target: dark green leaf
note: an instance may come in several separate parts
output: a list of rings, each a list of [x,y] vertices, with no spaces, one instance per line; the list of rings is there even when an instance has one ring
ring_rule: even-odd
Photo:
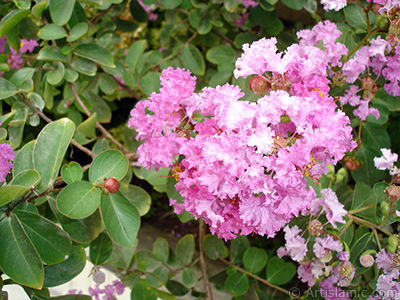
[[[200,51],[195,47],[189,44],[190,45],[185,45],[183,49],[182,48],[181,56],[182,62],[186,68],[190,70],[193,74],[198,75],[204,75],[205,71],[205,64],[204,59]]]
[[[95,240],[91,242],[89,255],[91,262],[95,265],[100,265],[104,263],[110,256],[112,252],[113,246],[112,242],[108,235],[106,233],[102,232]]]
[[[360,210],[369,206],[370,207],[359,212],[354,212],[354,215],[364,218],[369,221],[375,221],[376,216],[377,202],[377,198],[375,193],[371,187],[363,183],[357,183],[353,194],[353,198],[350,211]]]
[[[85,59],[78,58],[74,58],[71,64],[71,67],[75,70],[85,75],[92,76],[96,75],[97,69],[97,67],[95,63],[89,60]]]
[[[182,2],[182,0],[161,0],[161,6],[162,4],[165,8],[170,9],[174,9],[178,7]]]
[[[370,147],[362,145],[358,149],[355,157],[361,161],[361,166],[355,171],[351,171],[352,176],[356,182],[362,182],[367,184],[371,186],[379,180],[385,172],[377,169],[376,168],[373,161],[374,157],[379,157],[382,155],[380,151],[373,148],[368,148]]]
[[[59,227],[47,219],[34,213],[23,211],[17,211],[15,212],[23,226],[26,233],[38,252],[43,262],[48,265],[55,264],[64,261],[66,257],[70,254],[71,248],[71,241],[68,234]]]
[[[243,260],[244,268],[249,271],[253,273],[256,273],[262,270],[266,264],[267,263],[268,257],[264,249],[262,249],[254,247],[249,247],[245,252],[243,256]]]
[[[74,10],[75,0],[68,0],[62,1],[54,0],[50,0],[49,9],[50,7],[50,12],[52,19],[54,23],[60,26],[64,25],[70,20],[73,10]]]
[[[156,290],[148,286],[148,285],[145,280],[140,280],[140,281],[136,283],[132,289],[131,294],[131,300],[157,300],[157,297]]]
[[[44,287],[52,287],[60,285],[70,281],[71,280],[81,273],[85,266],[86,262],[86,255],[84,250],[82,246],[73,246],[70,254],[67,260],[57,264],[46,267],[44,271]]]
[[[140,86],[142,87],[143,91],[146,95],[149,95],[155,91],[158,91],[159,88],[161,88],[160,79],[159,79],[161,75],[160,73],[152,72],[148,72],[147,74],[143,76],[140,80]]]
[[[227,275],[229,276],[228,277],[225,282],[225,288],[229,291],[233,292],[235,295],[239,296],[244,294],[248,291],[249,287],[249,280],[246,274],[240,272],[236,272],[232,274]]]
[[[147,22],[149,18],[148,14],[144,9],[139,3],[139,2],[134,0],[130,2],[129,9],[132,16],[136,21],[141,22]]]
[[[167,240],[163,238],[160,237],[154,242],[153,247],[153,254],[158,257],[161,261],[167,264],[169,256],[169,246]]]
[[[231,241],[230,255],[230,259],[231,263],[237,263],[242,261],[243,254],[244,254],[246,250],[250,247],[250,243],[247,237],[246,236],[238,235],[236,238]]]
[[[185,267],[182,272],[182,282],[187,288],[191,288],[195,286],[196,285],[198,281],[197,276],[195,272],[193,267]]]
[[[133,185],[129,185],[129,189],[127,192],[123,192],[123,194],[137,209],[140,215],[141,216],[145,215],[150,210],[151,202],[151,196],[143,189],[137,186]]]
[[[61,51],[58,47],[52,46],[45,46],[40,50],[37,58],[38,60],[49,61],[57,61],[67,63],[69,62],[69,60],[67,56],[61,53]]]
[[[22,285],[38,289],[42,289],[44,275],[43,270],[43,266],[38,253],[25,233],[21,224],[15,215],[10,216],[12,217],[5,217],[0,223],[0,266],[3,272],[16,282]]]
[[[147,46],[147,41],[145,40],[141,40],[134,42],[130,48],[129,47],[128,53],[126,58],[126,62],[130,70],[133,71],[135,70],[138,63],[142,58],[144,51]]]
[[[4,35],[22,20],[30,14],[30,10],[26,10],[16,9],[18,10],[13,10],[3,17],[0,23],[0,38]]]
[[[17,90],[15,86],[10,82],[2,78],[0,78],[0,100],[8,98],[16,94],[17,92]]]
[[[78,40],[80,38],[87,33],[88,29],[88,24],[84,22],[83,22],[74,26],[71,30],[68,36],[67,41],[70,42]]]
[[[66,217],[59,212],[56,205],[56,201],[51,198],[47,200],[53,212],[59,221],[62,227],[70,236],[72,240],[78,243],[84,244],[89,243],[95,239],[99,235],[102,223],[100,213],[97,209],[91,216],[83,219],[71,219]]]
[[[73,182],[79,181],[82,179],[83,175],[82,167],[76,162],[71,162],[67,165],[64,165],[61,170],[61,175],[65,183],[69,184]]]
[[[103,65],[111,67],[115,67],[112,54],[105,48],[99,45],[91,43],[86,43],[88,44],[80,44],[75,48],[74,52],[76,55],[92,61]]]
[[[296,266],[291,262],[286,262],[282,259],[276,256],[273,256],[268,262],[266,276],[267,274],[267,281],[273,284],[280,285],[288,283],[294,276],[296,273]]]
[[[112,240],[119,245],[126,247],[133,247],[135,244],[137,235],[140,225],[140,217],[135,206],[128,201],[120,192],[113,194],[102,192],[101,201],[101,212],[105,227]]]
[[[218,45],[208,50],[206,56],[207,60],[217,65],[225,63],[229,63],[233,64],[233,63],[236,59],[237,56],[235,52],[230,46],[224,45]]]
[[[209,234],[204,237],[203,242],[203,248],[205,253],[210,259],[215,260],[224,255],[224,251],[225,247],[223,241],[221,240],[215,235],[214,235]]]
[[[288,7],[295,10],[301,10],[306,5],[307,1],[308,0],[282,0],[282,3],[286,5]]]
[[[176,247],[176,253],[177,259],[185,265],[189,265],[192,261],[195,249],[195,247],[194,238],[192,234],[188,234],[181,238],[178,242],[178,243]]]
[[[343,10],[345,15],[346,21],[352,26],[356,28],[362,29],[366,31],[368,27],[366,15],[362,7],[357,3],[358,4],[353,3],[349,3]],[[377,15],[375,14],[370,10],[368,14],[369,19],[369,23],[372,27],[375,22],[377,17]]]
[[[168,280],[168,281],[166,284],[166,288],[174,295],[178,296],[182,296],[186,295],[189,291],[185,286],[178,282],[174,280]]]
[[[57,65],[57,69],[53,71],[49,71],[47,74],[47,82],[51,84],[52,85],[56,85],[61,82],[61,81],[64,77],[65,71],[65,67],[63,63],[61,62],[57,62],[56,65]]]

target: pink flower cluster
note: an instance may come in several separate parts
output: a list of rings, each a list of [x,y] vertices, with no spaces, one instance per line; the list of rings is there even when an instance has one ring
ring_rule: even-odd
[[[15,69],[17,70],[23,67],[24,65],[24,61],[22,57],[21,58],[21,54],[28,53],[32,53],[35,47],[39,45],[36,40],[29,40],[21,39],[20,44],[20,49],[17,51],[15,50],[11,47],[9,47],[10,53],[11,53],[7,60],[7,62],[9,65],[11,69]],[[6,37],[4,36],[0,38],[0,53],[4,53],[5,51],[5,45],[7,45]]]
[[[4,144],[0,144],[0,183],[5,181],[5,177],[10,171],[13,166],[12,162],[15,158],[15,153],[14,153],[12,148],[9,144],[3,143]],[[0,121],[0,125],[2,124]]]
[[[163,70],[161,78],[162,87],[159,93],[153,93],[148,100],[140,101],[133,110],[128,124],[135,127],[139,137],[146,142],[138,148],[139,163],[148,168],[170,167],[178,181],[175,187],[184,199],[183,204],[171,199],[177,213],[187,210],[196,218],[203,217],[212,232],[225,239],[232,239],[238,234],[246,235],[255,233],[272,237],[293,217],[306,212],[315,196],[314,190],[307,188],[307,176],[316,181],[318,176],[327,172],[326,165],[335,163],[356,146],[352,138],[348,119],[328,94],[329,90],[327,71],[330,66],[340,64],[334,57],[340,57],[345,50],[342,45],[335,45],[334,40],[321,33],[317,31],[303,31],[301,42],[288,48],[284,55],[276,50],[276,39],[262,39],[250,45],[243,45],[244,52],[236,63],[235,77],[245,77],[255,74],[264,77],[269,84],[269,89],[255,104],[241,99],[245,96],[238,87],[227,84],[213,88],[204,88],[201,93],[194,93],[196,80],[187,70],[170,68]],[[315,47],[320,38],[325,43],[326,51]],[[331,22],[321,26],[331,27]]]

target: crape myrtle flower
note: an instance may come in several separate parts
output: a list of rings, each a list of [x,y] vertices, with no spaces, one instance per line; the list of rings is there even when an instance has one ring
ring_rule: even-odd
[[[383,148],[381,149],[380,149],[383,155],[383,156],[374,158],[374,164],[377,169],[380,170],[392,169],[394,167],[394,163],[397,161],[398,157],[399,156],[395,153],[392,153],[390,149]]]
[[[343,47],[328,47],[335,44],[334,40],[323,36],[324,28],[331,33],[335,30],[328,21],[313,31],[303,31],[304,41],[293,45],[284,53],[277,52],[276,39],[264,39],[243,46],[244,54],[236,61],[235,77],[246,77],[252,75],[264,76],[270,83],[270,90],[255,102],[246,101],[239,87],[228,84],[214,88],[205,88],[199,93],[195,93],[196,78],[187,70],[169,68],[162,71],[160,93],[153,93],[148,100],[140,101],[132,111],[128,125],[135,127],[138,133],[137,138],[146,140],[138,149],[139,163],[146,168],[156,168],[169,167],[178,181],[175,186],[184,200],[180,203],[172,198],[169,203],[175,206],[176,214],[187,210],[196,218],[202,217],[210,227],[211,232],[226,240],[235,238],[237,234],[247,235],[253,233],[273,237],[292,217],[307,213],[316,192],[307,186],[307,176],[316,182],[319,176],[327,172],[327,164],[335,164],[349,151],[355,148],[348,117],[336,105],[333,98],[329,96],[329,82],[327,69],[339,62],[332,62],[330,58],[341,55]],[[325,51],[314,46],[321,39],[330,50]]]
[[[321,0],[321,3],[326,11],[333,10],[338,11],[347,5],[347,0]]]

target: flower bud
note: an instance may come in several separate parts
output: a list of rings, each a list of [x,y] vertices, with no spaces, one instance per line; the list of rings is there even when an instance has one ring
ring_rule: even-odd
[[[326,173],[326,177],[329,179],[332,179],[335,174],[335,169],[333,165],[327,165],[328,170],[329,170],[327,174]]]
[[[395,235],[393,235],[388,238],[388,242],[387,249],[389,253],[394,254],[396,252],[398,244],[398,237]]]
[[[323,226],[321,222],[319,220],[315,219],[310,222],[308,228],[310,235],[314,236],[318,236],[322,234],[323,232]]]
[[[257,75],[253,77],[252,77],[250,81],[249,82],[249,87],[251,91],[258,95],[265,95],[271,87],[271,83],[265,78],[261,76]]]
[[[92,276],[93,280],[95,283],[100,285],[101,284],[105,282],[106,277],[105,273],[99,270],[98,270],[94,272]]]
[[[348,278],[351,282],[352,276],[352,275],[355,269],[352,263],[348,261],[342,261],[339,265],[339,274],[344,277],[344,279]]]
[[[320,257],[320,261],[324,263],[328,263],[332,258],[333,257],[332,252],[333,251],[331,251],[327,249],[326,248],[324,256],[321,259]]]
[[[385,189],[385,193],[388,198],[391,202],[395,202],[399,200],[400,198],[400,186],[391,185]]]
[[[115,193],[119,190],[120,184],[116,178],[114,177],[112,177],[105,180],[104,187],[106,191],[107,192],[111,193]]]
[[[372,8],[373,13],[378,14],[379,14],[379,9],[383,7],[383,5],[379,4],[374,4]]]
[[[368,254],[365,254],[360,257],[360,264],[364,267],[371,267],[374,263],[374,257],[372,255]]]
[[[336,184],[337,184],[343,181],[343,180],[346,176],[346,169],[344,168],[340,168],[336,174],[336,176],[334,182]]]
[[[390,211],[389,208],[389,204],[386,202],[381,202],[380,205],[381,211],[384,216],[388,216]]]

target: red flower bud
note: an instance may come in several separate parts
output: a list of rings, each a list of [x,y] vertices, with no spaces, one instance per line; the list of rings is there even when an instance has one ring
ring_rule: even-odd
[[[271,86],[270,82],[265,78],[261,76],[257,75],[252,78],[251,79],[249,82],[249,87],[251,91],[258,95],[264,95],[267,93]]]
[[[114,177],[106,179],[105,184],[104,182],[104,187],[106,191],[107,192],[111,193],[115,193],[119,190],[120,184],[116,178]]]

